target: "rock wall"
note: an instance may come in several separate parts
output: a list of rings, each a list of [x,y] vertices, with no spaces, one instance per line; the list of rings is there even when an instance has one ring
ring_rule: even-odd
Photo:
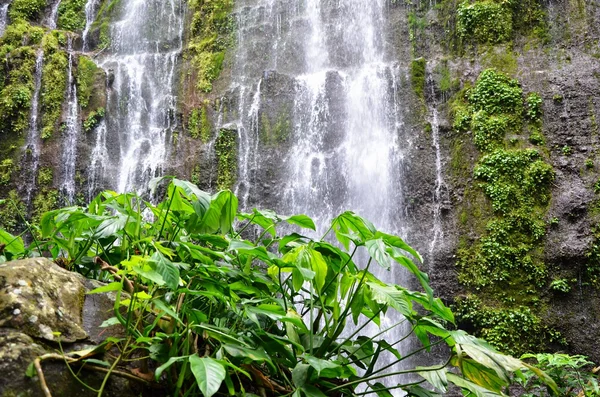
[[[600,270],[600,199],[597,116],[600,110],[599,0],[457,1],[387,0],[387,41],[393,49],[388,56],[399,72],[395,95],[402,104],[398,109],[406,155],[401,169],[395,170],[402,182],[403,200],[395,210],[406,218],[407,241],[423,252],[436,292],[457,308],[460,325],[487,338],[500,347],[516,354],[532,348],[561,350],[584,354],[600,362],[600,347],[598,343]],[[113,77],[94,65],[94,55],[105,47],[111,22],[121,7],[119,0],[97,1],[97,14],[87,39],[90,46],[83,51],[81,41],[83,8],[59,10],[58,30],[45,23],[54,2],[49,1],[32,11],[9,8],[11,23],[0,42],[2,102],[0,106],[0,199],[10,199],[0,206],[0,226],[17,229],[23,226],[19,212],[36,216],[62,203],[60,185],[62,134],[65,118],[66,79],[61,68],[66,58],[68,36],[74,37],[82,133],[78,140],[77,186],[81,203],[100,188],[114,188],[109,181],[95,185],[86,177]],[[248,43],[236,43],[236,20],[249,9],[236,8],[232,0],[188,1],[184,50],[181,54],[177,122],[167,173],[190,179],[206,190],[235,187],[240,172],[251,172],[255,185],[237,187],[256,199],[247,204],[277,208],[283,174],[279,165],[288,152],[291,95],[294,89],[287,74],[263,69],[263,99],[258,114],[260,164],[241,171],[239,157],[244,143],[237,140],[236,125],[239,94],[231,83],[235,49],[242,44],[248,57],[259,57],[271,38],[264,26],[250,26]],[[34,89],[35,53],[42,47],[46,53],[42,87],[43,98],[40,111],[41,155],[34,171],[35,186],[28,188],[21,177],[32,168],[26,141]],[[491,98],[499,91],[518,92],[522,99],[509,106],[501,100],[495,109],[485,107],[473,94],[483,89],[482,72],[493,69]],[[502,173],[498,158],[522,164]],[[294,51],[282,70],[294,70]],[[545,164],[551,165],[552,172],[540,177]],[[259,60],[246,67],[260,69]],[[493,182],[484,175],[498,175]],[[537,183],[524,184],[528,177]],[[490,283],[490,275],[499,281]]]

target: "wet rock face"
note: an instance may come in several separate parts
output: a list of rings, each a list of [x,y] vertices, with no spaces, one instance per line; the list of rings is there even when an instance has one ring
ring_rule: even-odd
[[[36,358],[59,350],[58,339],[60,339],[60,347],[65,351],[79,350],[100,343],[109,336],[122,336],[121,330],[114,326],[108,329],[100,328],[102,322],[113,316],[114,298],[104,294],[85,295],[89,291],[97,287],[102,283],[84,279],[81,275],[67,271],[44,257],[0,264],[0,372],[2,376],[0,383],[0,396],[43,396],[37,377],[29,378],[25,375],[27,368]],[[84,387],[73,378],[63,362],[59,360],[42,361],[43,372],[49,387],[54,396],[94,396],[98,394]],[[110,379],[105,396],[140,396],[141,391],[138,385],[119,379]],[[79,374],[84,382],[97,389],[103,381],[104,373],[84,370]],[[54,332],[60,332],[59,338]]]

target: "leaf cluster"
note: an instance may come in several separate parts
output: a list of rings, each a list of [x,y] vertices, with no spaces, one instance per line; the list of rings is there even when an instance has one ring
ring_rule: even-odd
[[[306,215],[285,216],[266,210],[237,213],[237,199],[229,190],[210,195],[188,182],[165,177],[152,182],[154,190],[163,179],[169,179],[164,200],[155,205],[136,194],[101,193],[86,208],[70,207],[44,213],[35,234],[42,237],[26,248],[21,238],[4,233],[0,234],[7,260],[46,252],[69,268],[109,283],[90,293],[116,293],[114,317],[103,325],[124,327],[127,337],[107,341],[120,348],[121,354],[110,366],[116,369],[121,362],[138,361],[140,369],[168,388],[170,395],[356,396],[371,393],[387,397],[394,388],[415,396],[441,396],[451,383],[470,395],[503,396],[514,372],[531,366],[517,359],[498,353],[485,342],[463,332],[446,328],[454,322],[453,312],[434,296],[427,276],[412,260],[421,257],[399,237],[379,231],[370,222],[349,211],[335,218],[322,239],[313,238],[316,224]],[[388,270],[399,265],[419,282],[422,292],[379,280],[371,270],[378,266]],[[432,367],[408,367],[405,360],[440,344],[447,345],[447,358]],[[411,352],[400,351],[400,344],[411,337],[420,343]],[[418,380],[395,383],[405,374],[418,374]]]

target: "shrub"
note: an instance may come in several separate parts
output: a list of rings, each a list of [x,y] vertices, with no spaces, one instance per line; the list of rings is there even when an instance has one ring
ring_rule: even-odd
[[[110,366],[107,376],[133,360],[138,372],[166,388],[169,395],[206,396],[255,395],[268,389],[273,396],[352,396],[360,389],[386,396],[392,388],[414,395],[440,396],[451,383],[468,393],[498,395],[508,386],[510,373],[531,365],[493,350],[488,344],[461,331],[450,331],[445,325],[454,322],[453,313],[432,293],[428,278],[409,257],[421,257],[400,238],[377,230],[372,224],[349,211],[337,216],[322,239],[307,238],[297,233],[280,234],[280,230],[292,227],[315,231],[315,223],[306,215],[282,216],[268,210],[237,214],[237,198],[227,190],[211,196],[188,182],[172,179],[163,202],[153,205],[135,194],[101,193],[87,208],[71,207],[45,213],[38,228],[42,236],[33,247],[25,248],[22,239],[0,231],[1,261],[48,251],[70,269],[111,282],[89,293],[116,293],[114,316],[104,326],[120,325],[126,331],[123,338],[111,338],[84,356],[63,355],[72,367],[90,362]],[[421,286],[423,292],[412,291],[403,286],[382,282],[371,272],[375,266],[390,270],[392,265],[404,267]],[[393,366],[440,343],[447,345],[446,360],[435,366],[397,369]],[[399,354],[398,343],[413,334],[423,346],[412,353]],[[416,379],[388,387],[378,382],[386,378],[398,382],[398,375],[413,373]],[[109,343],[115,349],[113,358],[99,355]],[[376,334],[360,332],[368,326],[380,327]],[[387,353],[392,361],[379,361]],[[393,328],[402,336],[391,337]],[[27,374],[36,374],[33,365]],[[391,325],[382,322],[384,314]]]

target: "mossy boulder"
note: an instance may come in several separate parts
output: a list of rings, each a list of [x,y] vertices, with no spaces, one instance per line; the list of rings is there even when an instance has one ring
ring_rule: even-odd
[[[0,327],[18,329],[30,336],[50,341],[56,340],[52,332],[61,332],[60,340],[66,342],[73,342],[84,339],[88,336],[82,325],[83,320],[82,314],[85,297],[85,291],[84,280],[81,276],[63,269],[48,259],[40,258],[10,262],[0,265]]]

